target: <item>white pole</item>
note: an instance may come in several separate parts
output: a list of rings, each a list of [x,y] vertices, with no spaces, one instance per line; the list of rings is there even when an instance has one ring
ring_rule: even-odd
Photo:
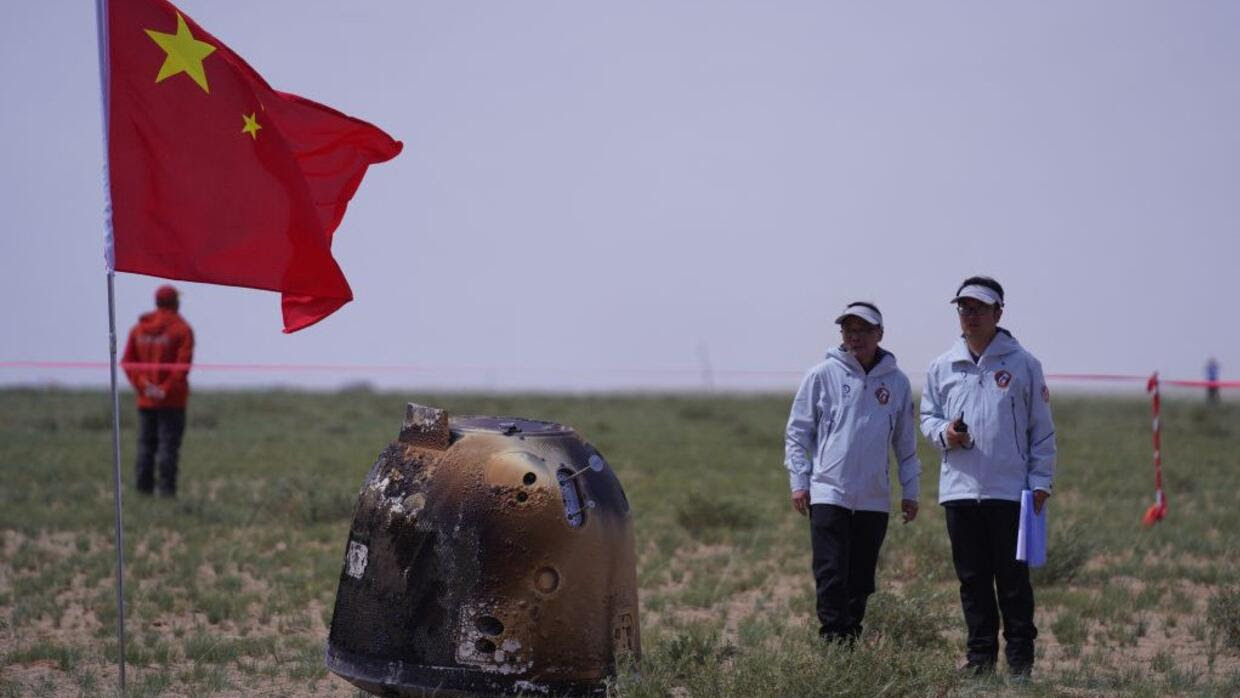
[[[120,460],[120,431],[119,398],[117,384],[117,363],[114,282],[114,246],[111,211],[108,139],[109,133],[109,59],[108,0],[95,0],[99,57],[103,135],[105,210],[105,258],[107,282],[111,391],[113,418],[112,430],[113,442],[113,465],[115,532],[118,659],[118,675],[120,695],[124,695],[126,687],[125,662],[124,546]]]
[[[112,424],[114,501],[116,544],[116,577],[118,656],[119,682],[121,695],[124,695],[126,682],[125,667],[125,630],[124,621],[125,615],[123,570],[124,566],[124,541],[122,517],[122,502],[119,400],[117,381],[117,349],[115,321],[114,286],[114,272],[109,270],[107,274],[111,391],[113,418]]]

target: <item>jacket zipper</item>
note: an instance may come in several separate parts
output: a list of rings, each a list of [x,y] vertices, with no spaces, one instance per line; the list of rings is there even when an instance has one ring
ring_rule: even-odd
[[[980,462],[980,458],[976,459],[978,490],[976,500],[979,505],[982,500],[982,495],[984,490],[983,477],[985,471]],[[977,387],[974,389],[980,392],[983,388],[984,382],[984,372],[981,367],[980,358],[976,364],[978,371]],[[973,446],[976,447],[976,442],[977,434],[971,431],[970,437],[973,441]],[[981,397],[979,400],[984,401]]]
[[[864,373],[863,369],[861,393],[857,396],[858,399],[853,403],[855,419],[860,419],[862,410],[867,403],[866,399],[869,395],[868,382],[868,375]],[[850,511],[855,511],[857,502],[855,493],[849,500],[849,507]],[[861,482],[862,480],[860,471],[853,474],[855,482]]]

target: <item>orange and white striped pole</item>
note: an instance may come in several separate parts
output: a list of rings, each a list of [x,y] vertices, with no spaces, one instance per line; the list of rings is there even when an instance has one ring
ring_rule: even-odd
[[[1152,393],[1152,432],[1155,475],[1155,502],[1147,510],[1142,519],[1143,526],[1149,527],[1165,518],[1167,511],[1167,504],[1162,485],[1161,460],[1161,435],[1159,378],[1156,371],[1149,379],[1147,386],[1147,392]]]

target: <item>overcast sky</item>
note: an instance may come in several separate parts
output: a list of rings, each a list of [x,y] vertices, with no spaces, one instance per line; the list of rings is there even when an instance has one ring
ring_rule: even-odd
[[[385,386],[578,388],[701,386],[704,358],[719,385],[787,388],[839,338],[832,319],[850,299],[873,299],[887,317],[886,345],[914,380],[958,333],[949,299],[963,276],[989,272],[1008,289],[1004,324],[1054,372],[1149,373],[1197,379],[1208,354],[1219,357],[1225,377],[1240,375],[1240,2],[633,2],[429,2],[306,0],[183,0],[178,7],[242,56],[272,84],[375,123],[406,144],[402,155],[370,170],[335,237],[334,253],[353,288],[356,300],[313,328],[284,336],[276,293],[183,283],[183,312],[196,330],[198,362],[419,366],[421,371],[281,373],[196,370],[194,385],[285,383],[325,387],[364,379]],[[0,29],[0,195],[7,222],[0,241],[0,293],[5,300],[0,360],[107,360],[106,290],[102,258],[103,160],[94,8],[87,0],[8,3]],[[121,336],[151,301],[155,278],[119,273],[117,310]],[[104,384],[107,370],[0,369],[0,383]]]

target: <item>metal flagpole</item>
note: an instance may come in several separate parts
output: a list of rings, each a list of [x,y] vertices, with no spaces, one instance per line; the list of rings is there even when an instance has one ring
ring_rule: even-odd
[[[120,459],[120,430],[119,397],[117,383],[117,361],[114,282],[114,244],[111,215],[110,181],[108,159],[109,113],[109,63],[108,0],[96,0],[97,37],[99,54],[103,137],[105,209],[104,228],[108,308],[111,393],[113,417],[112,432],[113,441],[114,523],[115,528],[118,665],[120,695],[124,695],[126,687],[125,657],[124,548]]]
[[[119,682],[121,695],[124,695],[126,682],[125,667],[125,631],[124,622],[125,614],[124,591],[124,541],[122,515],[122,494],[120,460],[120,432],[119,399],[117,383],[117,360],[114,291],[114,273],[110,268],[107,273],[111,391],[113,418],[112,426],[114,499],[116,544],[116,576],[118,654]]]

